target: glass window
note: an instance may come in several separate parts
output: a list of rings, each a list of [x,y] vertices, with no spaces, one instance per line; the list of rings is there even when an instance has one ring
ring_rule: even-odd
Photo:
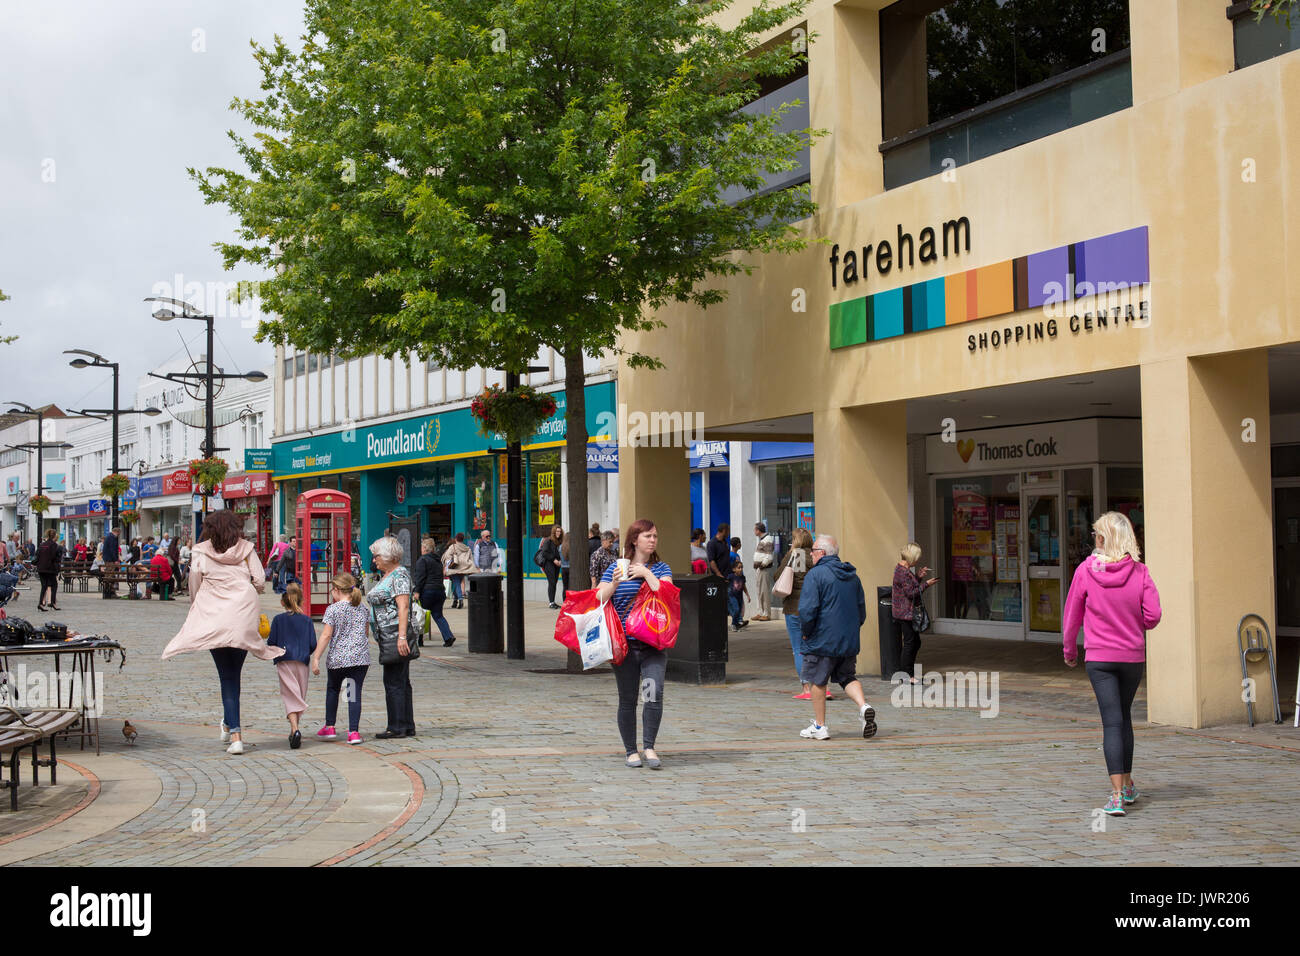
[[[1020,526],[1021,522],[1018,474],[941,479],[936,482],[938,514],[942,519],[939,556],[922,556],[922,564],[934,567],[939,580],[938,617],[1016,622],[1022,621]]]
[[[299,492],[299,482],[295,480],[288,480],[280,483],[283,495],[282,517],[283,521],[283,533],[291,535],[296,533],[296,505]]]
[[[488,455],[471,459],[466,462],[466,477],[468,484],[468,497],[470,525],[473,532],[490,529],[496,537],[498,532],[494,525],[494,518],[496,498],[494,475],[497,457]],[[474,535],[467,534],[467,540],[471,540]]]
[[[1117,511],[1125,514],[1133,525],[1140,553],[1145,555],[1142,471],[1141,467],[1106,467],[1107,511]]]
[[[283,377],[287,379],[293,377],[294,373],[294,360],[292,356],[284,358]]]
[[[305,374],[306,360],[306,354],[300,353],[295,356],[295,374],[300,375]]]
[[[1293,20],[1289,28],[1273,16],[1267,15],[1259,22],[1255,22],[1255,14],[1248,9],[1233,21],[1235,69],[1239,69],[1262,62],[1285,53],[1300,49],[1300,17]]]
[[[319,365],[319,355],[312,353],[307,356],[307,372],[317,372]]]
[[[558,449],[526,452],[528,467],[526,473],[530,536],[538,538],[550,535],[554,527],[561,522],[562,502],[560,455]]]
[[[766,523],[769,533],[777,537],[784,551],[794,527],[804,526],[815,533],[815,513],[813,487],[814,467],[812,459],[759,466],[758,470],[761,505],[760,519]],[[732,536],[741,536],[747,547],[751,547],[752,528],[733,529]]]
[[[1066,510],[1066,555],[1067,559],[1065,585],[1068,589],[1076,569],[1093,550],[1092,525],[1095,519],[1094,506],[1093,470],[1089,468],[1067,469],[1064,473],[1065,486],[1064,490]]]

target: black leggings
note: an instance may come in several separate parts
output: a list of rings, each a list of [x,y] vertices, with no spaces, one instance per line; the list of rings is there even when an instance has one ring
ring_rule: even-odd
[[[549,563],[543,568],[547,581],[548,601],[551,605],[555,603],[555,596],[560,569]]]
[[[39,578],[41,586],[41,597],[39,603],[47,603],[51,605],[55,603],[57,599],[58,581],[58,572],[39,572]],[[45,602],[44,596],[47,589],[50,594],[50,598],[49,602]]]
[[[369,666],[358,666],[327,669],[327,682],[325,712],[325,726],[334,726],[337,714],[340,691],[344,688],[344,681],[350,679],[352,683],[346,695],[350,732],[358,732],[361,709],[361,690]]]
[[[618,693],[617,725],[627,754],[636,753],[636,707],[639,700],[642,704],[643,738],[645,750],[654,748],[663,712],[663,700],[667,653],[635,639],[629,639],[627,655],[622,664],[613,667]]]
[[[1103,746],[1108,775],[1131,774],[1134,748],[1134,736],[1131,715],[1131,707],[1144,672],[1144,662],[1118,662],[1088,661],[1085,666],[1097,699],[1104,730]]]
[[[920,634],[916,631],[912,620],[897,619],[896,623],[899,627],[901,634],[901,654],[899,664],[899,670],[906,673],[909,678],[914,676],[914,667],[921,644]]]

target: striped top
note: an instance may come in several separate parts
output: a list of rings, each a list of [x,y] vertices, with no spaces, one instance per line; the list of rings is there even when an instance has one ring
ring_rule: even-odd
[[[622,624],[626,625],[627,617],[633,602],[643,583],[641,578],[621,581],[617,586],[611,601]],[[671,579],[671,569],[666,562],[661,561],[650,565],[649,569],[659,580]],[[605,571],[601,578],[601,583],[611,583],[618,567],[617,563],[612,563]]]

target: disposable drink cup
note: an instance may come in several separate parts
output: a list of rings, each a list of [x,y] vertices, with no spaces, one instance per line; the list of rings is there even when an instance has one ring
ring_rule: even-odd
[[[626,580],[630,564],[630,559],[624,558],[617,559],[617,564],[620,570],[621,578],[622,579]]]

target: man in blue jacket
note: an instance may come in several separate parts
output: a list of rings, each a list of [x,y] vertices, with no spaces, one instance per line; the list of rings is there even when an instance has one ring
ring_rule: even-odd
[[[831,535],[818,535],[811,550],[814,565],[804,576],[798,608],[802,637],[802,677],[810,686],[815,720],[801,732],[801,737],[823,740],[830,736],[826,723],[826,690],[832,679],[840,683],[849,697],[858,705],[863,738],[871,738],[876,732],[875,710],[866,701],[862,687],[856,676],[856,657],[860,649],[859,632],[867,617],[865,593],[854,566],[839,560],[837,541]]]
[[[101,572],[117,572],[120,562],[120,541],[121,527],[114,525],[108,533],[104,535],[102,542],[102,555]],[[117,584],[104,582],[101,595],[105,598],[115,597],[117,592]]]

